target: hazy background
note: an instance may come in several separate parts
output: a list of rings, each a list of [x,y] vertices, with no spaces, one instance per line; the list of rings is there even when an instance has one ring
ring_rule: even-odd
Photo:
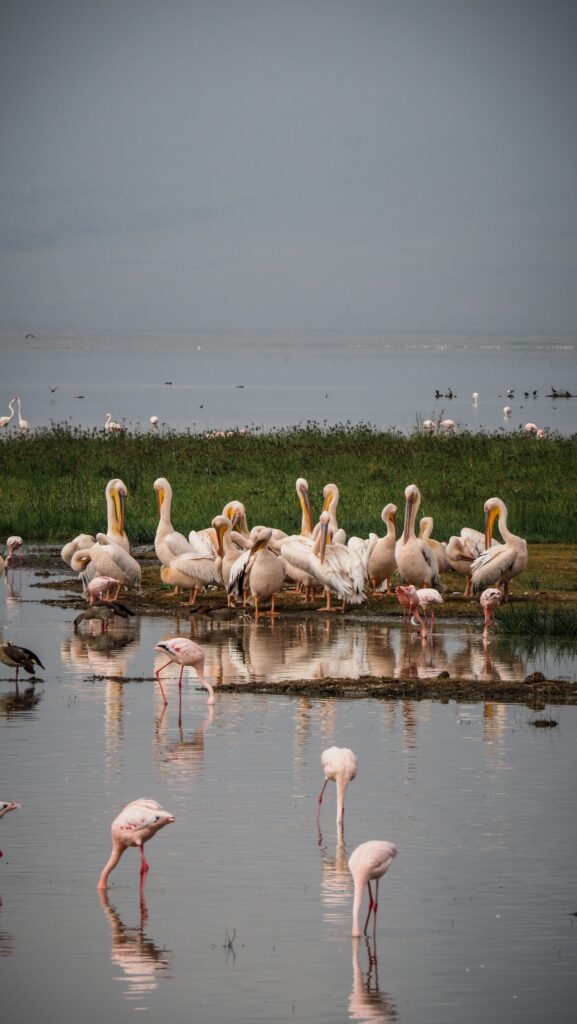
[[[5,327],[40,327],[344,330],[573,331],[577,325],[577,134],[575,130],[577,5],[557,0],[132,0],[4,0],[1,26],[0,101],[2,140],[0,278],[0,324]]]

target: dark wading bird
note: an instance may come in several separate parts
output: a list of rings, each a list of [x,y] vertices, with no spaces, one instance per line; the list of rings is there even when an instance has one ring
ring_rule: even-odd
[[[7,641],[0,643],[0,662],[12,668],[16,668],[16,673],[15,682],[18,683],[18,676],[20,668],[24,670],[30,675],[34,677],[35,673],[34,665],[37,665],[44,670],[44,666],[36,654],[29,649],[15,645]]]

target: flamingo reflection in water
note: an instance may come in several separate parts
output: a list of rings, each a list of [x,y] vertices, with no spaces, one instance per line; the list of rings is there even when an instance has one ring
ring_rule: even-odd
[[[131,1001],[139,999],[156,989],[159,981],[169,977],[170,953],[165,947],[160,948],[145,934],[145,926],[149,916],[144,894],[140,896],[138,925],[131,927],[126,926],[116,908],[110,903],[106,890],[99,890],[100,903],[111,927],[111,961],[123,970],[127,983],[125,993],[126,998]],[[134,1009],[146,1008],[135,1006]]]
[[[396,1008],[389,995],[379,990],[378,965],[376,942],[372,947],[368,936],[364,936],[368,957],[368,968],[365,979],[361,966],[360,957],[361,937],[353,939],[352,950],[353,984],[349,999],[348,1009],[350,1019],[366,1022],[370,1021],[376,1024],[390,1024],[397,1020],[398,1014]]]
[[[338,913],[340,925],[344,919],[344,915],[348,913],[352,888],[352,881],[350,872],[348,868],[348,854],[344,842],[340,836],[337,840],[334,856],[329,854],[326,846],[322,845],[322,833],[318,830],[318,843],[322,859],[322,875],[320,889],[320,895],[325,908],[325,916],[326,920],[334,921]]]

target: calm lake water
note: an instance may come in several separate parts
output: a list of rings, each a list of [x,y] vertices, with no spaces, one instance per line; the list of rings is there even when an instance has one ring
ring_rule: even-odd
[[[575,338],[523,338],[453,335],[325,336],[321,334],[293,337],[277,335],[128,334],[93,335],[77,333],[43,335],[39,330],[34,338],[0,331],[2,374],[0,382],[0,414],[8,414],[8,402],[16,392],[22,399],[22,415],[33,428],[64,421],[79,427],[103,427],[106,412],[132,429],[150,429],[150,415],[158,416],[162,429],[201,431],[209,429],[284,427],[313,421],[325,424],[366,422],[380,429],[413,430],[421,420],[450,418],[466,430],[513,431],[527,423],[566,434],[577,431],[577,399],[547,399],[552,388],[577,394],[577,343]],[[473,405],[472,392],[479,393],[478,405]],[[513,410],[508,418],[503,415],[505,405]],[[16,416],[10,429],[18,429]],[[451,390],[455,398],[443,397]],[[510,387],[515,397],[506,397]]]
[[[153,1022],[402,1022],[573,1022],[577,995],[577,900],[575,891],[577,707],[545,709],[559,723],[555,729],[533,729],[534,712],[520,705],[310,699],[221,693],[213,710],[191,681],[184,689],[181,730],[178,725],[176,674],[168,682],[169,707],[164,714],[153,675],[156,641],[187,629],[187,618],[139,618],[113,629],[109,638],[73,635],[74,610],[43,602],[56,596],[29,568],[12,594],[0,583],[0,615],[4,635],[37,651],[46,667],[41,684],[20,686],[18,698],[7,668],[0,669],[0,797],[23,805],[0,821],[0,968],[4,1004],[17,1024],[49,1015],[65,1022],[133,1021],[135,1013]],[[422,658],[422,647],[391,626],[328,624],[287,632],[266,622],[204,631],[196,636],[207,650],[207,673],[214,678],[302,678],[324,669],[345,674],[367,664],[383,673],[394,658]],[[94,887],[109,852],[109,822],[127,802],[144,794],[158,799],[177,819],[146,847],[150,869],[143,906],[138,897],[138,854],[129,850],[111,877],[106,899]],[[382,882],[376,938],[351,939],[352,886],[345,861],[357,844],[373,837],[396,841],[400,854]],[[360,773],[347,792],[344,846],[336,839],[334,786],[326,791],[319,836],[316,825],[317,798],[322,784],[320,752],[333,743],[355,749]],[[427,661],[462,657],[477,673],[485,670],[478,633],[441,624]],[[496,638],[491,659],[501,672],[531,670],[531,661],[504,649]],[[113,680],[119,671],[132,678],[124,684]]]

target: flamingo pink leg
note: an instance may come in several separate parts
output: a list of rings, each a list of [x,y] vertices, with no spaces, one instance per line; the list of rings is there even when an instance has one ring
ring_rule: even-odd
[[[369,905],[367,915],[364,926],[363,933],[366,934],[367,929],[371,913],[375,905],[373,899],[370,881],[367,882],[369,898]]]
[[[320,814],[322,801],[325,789],[329,780],[327,779],[324,784],[318,798],[318,802],[317,823],[318,823],[320,818]]]
[[[149,865],[145,858],[143,844],[140,847],[141,858],[140,881],[140,890],[142,894],[145,884],[147,874],[149,870]]]
[[[173,663],[170,659],[162,666],[161,666],[156,670],[155,675],[159,684],[162,695],[165,705],[169,704],[168,703],[162,683],[160,679],[160,672]]]

